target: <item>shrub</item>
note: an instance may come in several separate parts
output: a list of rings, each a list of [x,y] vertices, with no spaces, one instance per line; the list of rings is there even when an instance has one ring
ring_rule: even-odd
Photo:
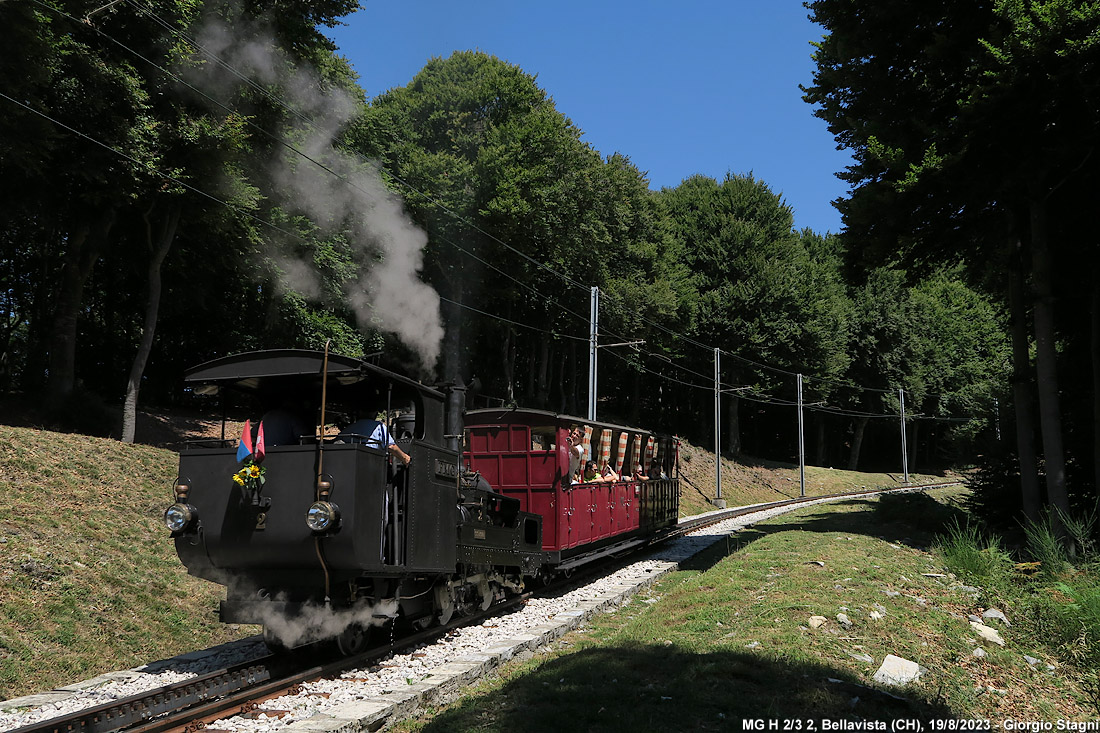
[[[1072,602],[1059,605],[1063,645],[1071,658],[1087,667],[1095,668],[1100,665],[1100,584],[1096,577],[1082,575],[1076,577],[1071,583],[1063,582],[1056,586],[1058,590],[1070,598]]]
[[[1054,528],[1052,514],[1047,510],[1038,522],[1026,522],[1024,526],[1028,551],[1033,559],[1040,562],[1043,576],[1049,580],[1059,577],[1065,570],[1067,563],[1066,549]]]
[[[1096,547],[1095,540],[1097,523],[1100,512],[1100,502],[1097,502],[1090,511],[1078,513],[1065,513],[1060,508],[1056,510],[1066,530],[1073,539],[1079,552],[1079,560],[1084,563],[1090,563],[1096,561]]]
[[[986,537],[978,527],[969,523],[960,524],[957,517],[952,520],[946,535],[942,535],[937,539],[936,546],[940,553],[944,556],[947,567],[953,572],[971,581],[987,585],[999,586],[1004,579],[1008,577],[1012,562],[1008,554],[1001,546],[997,537]]]

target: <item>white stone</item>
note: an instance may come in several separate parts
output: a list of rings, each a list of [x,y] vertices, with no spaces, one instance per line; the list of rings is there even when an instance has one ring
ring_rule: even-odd
[[[992,628],[976,622],[971,621],[970,625],[975,632],[981,638],[986,641],[997,644],[1001,646],[1005,646],[1005,642],[998,632]]]
[[[818,628],[822,626],[827,622],[827,618],[819,615],[815,615],[810,617],[808,621],[810,628]]]
[[[921,667],[915,662],[891,654],[886,656],[882,664],[873,676],[873,680],[880,684],[891,686],[901,686],[906,685],[918,679],[921,675]]]

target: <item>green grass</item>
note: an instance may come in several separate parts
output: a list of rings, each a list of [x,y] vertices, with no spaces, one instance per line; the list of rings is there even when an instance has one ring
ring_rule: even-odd
[[[1053,516],[1047,511],[1038,522],[1029,522],[1024,525],[1025,536],[1027,541],[1027,548],[1032,558],[1040,564],[1042,574],[1048,580],[1053,580],[1061,576],[1065,570],[1068,563],[1067,553],[1054,526]]]
[[[141,445],[125,445],[113,440],[0,425],[0,700],[67,684],[98,674],[205,647],[258,631],[253,627],[222,626],[216,619],[216,608],[222,588],[187,576],[160,521],[163,510],[170,503],[178,459],[174,452]],[[798,494],[797,468],[779,464],[741,465],[725,461],[724,491],[729,502],[745,504],[787,498]],[[892,477],[808,468],[810,494],[896,481]],[[713,494],[713,455],[684,444],[685,473]],[[685,484],[685,515],[712,509],[703,495]],[[164,441],[179,440],[178,431],[145,426],[144,432]],[[195,416],[187,420],[187,428],[211,428]]]
[[[213,645],[255,630],[222,626],[215,616],[221,588],[186,575],[160,517],[170,501],[179,458],[170,451],[90,437],[0,426],[0,700],[64,685],[98,674]]]
[[[983,585],[988,589],[992,588],[1001,589],[1011,575],[1012,559],[1002,547],[996,537],[986,537],[977,526],[968,521],[962,522],[956,517],[945,533],[937,540],[937,548],[944,559],[947,568],[968,580]]]
[[[584,631],[568,635],[548,653],[508,665],[456,703],[400,725],[399,730],[448,731],[613,731],[742,730],[737,718],[888,720],[900,718],[941,719],[950,717],[1031,720],[1090,719],[1098,713],[1089,703],[1087,671],[1058,662],[1056,645],[1043,643],[1025,618],[1002,630],[1009,646],[988,648],[983,660],[971,655],[976,643],[966,616],[984,609],[967,588],[947,571],[944,557],[928,548],[961,512],[951,502],[961,491],[899,497],[844,500],[799,511],[753,527],[716,546],[616,612],[596,617]],[[929,671],[919,682],[897,693],[902,701],[881,693],[871,678],[887,653],[915,661]],[[835,617],[843,611],[851,619],[852,628],[843,628]],[[808,622],[816,614],[829,619],[816,630]],[[1024,653],[1044,661],[1035,668],[1023,660]],[[1056,662],[1057,672],[1047,672],[1046,661]]]
[[[801,487],[798,465],[745,457],[739,462],[722,458],[722,493],[729,506],[740,506],[796,498],[800,497]],[[714,454],[706,449],[691,444],[684,440],[681,445],[681,495],[680,516],[690,516],[714,510],[714,505],[709,501],[716,496],[716,476]],[[806,496],[818,496],[880,488],[896,488],[903,485],[900,473],[867,473],[815,466],[806,466],[805,473]],[[910,474],[910,483],[930,483],[944,481],[946,477],[928,474]]]
[[[1050,643],[1051,648],[1062,661],[1084,669],[1100,669],[1100,574],[1096,565],[1086,556],[1079,567],[1072,566],[1047,514],[1040,522],[1026,525],[1027,554],[1040,569],[1033,578],[1014,570],[1011,557],[1003,550],[996,537],[988,537],[969,524],[964,526],[956,522],[938,542],[938,548],[949,567],[967,581],[982,585],[989,603],[1008,609],[1024,620],[1036,634]],[[1078,547],[1087,547],[1091,537],[1086,531],[1077,538]],[[1095,690],[1095,708],[1100,714],[1100,687]],[[1015,569],[1027,568],[1026,562]]]

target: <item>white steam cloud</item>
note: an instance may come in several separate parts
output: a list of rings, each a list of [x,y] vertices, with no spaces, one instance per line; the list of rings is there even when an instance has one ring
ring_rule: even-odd
[[[349,627],[359,624],[364,630],[390,623],[398,615],[399,605],[396,600],[384,600],[376,604],[358,604],[348,609],[336,609],[316,603],[303,604],[298,615],[292,616],[283,615],[273,607],[263,609],[261,621],[266,632],[276,638],[289,649],[313,642],[336,638]]]
[[[283,134],[283,141],[313,161],[289,149],[275,156],[265,173],[273,190],[266,192],[288,211],[307,216],[327,234],[345,233],[359,268],[358,277],[346,287],[346,295],[362,328],[379,328],[393,333],[416,352],[425,370],[432,370],[439,355],[443,336],[439,295],[420,278],[427,235],[409,219],[401,199],[386,188],[375,166],[334,146],[341,132],[357,111],[357,102],[341,90],[326,88],[315,70],[295,66],[278,47],[272,33],[239,17],[230,28],[212,16],[197,33],[198,44],[225,64],[209,59],[188,73],[188,80],[220,101],[228,100],[250,82],[272,90],[294,111],[295,128]],[[322,292],[322,279],[311,259],[294,259],[281,252],[268,253],[281,272],[281,287],[295,291],[307,299],[316,299]]]

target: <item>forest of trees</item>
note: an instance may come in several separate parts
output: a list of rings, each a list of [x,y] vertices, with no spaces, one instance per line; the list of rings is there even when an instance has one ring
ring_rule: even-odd
[[[0,395],[44,405],[71,425],[133,440],[135,405],[187,405],[180,378],[183,369],[226,353],[265,348],[332,348],[347,355],[367,354],[426,383],[462,380],[475,398],[582,414],[586,406],[589,288],[599,286],[601,341],[645,344],[600,350],[600,417],[662,427],[704,444],[713,441],[714,348],[721,349],[725,452],[786,460],[796,456],[795,379],[803,375],[809,461],[824,466],[899,469],[899,390],[904,390],[911,471],[980,463],[989,504],[1010,511],[1092,495],[1099,469],[1100,298],[1084,224],[1098,118],[1096,9],[1086,2],[897,2],[819,0],[806,5],[825,33],[804,91],[807,105],[854,154],[841,234],[798,230],[782,195],[752,175],[688,176],[678,187],[655,190],[625,154],[595,151],[528,71],[479,51],[431,59],[408,84],[368,100],[346,61],[320,30],[356,9],[353,0],[246,2],[10,0],[0,3],[0,20],[9,31],[0,71]],[[120,405],[123,419],[107,425],[105,407]]]
[[[812,18],[828,32],[815,54],[817,71],[805,94],[841,145],[853,151],[855,162],[842,176],[853,190],[841,203],[850,266],[864,272],[886,265],[904,268],[911,276],[955,266],[967,283],[988,294],[1006,315],[1006,331],[1011,344],[1011,370],[1003,404],[1012,406],[1003,443],[985,458],[982,483],[987,511],[1009,513],[1019,507],[1033,520],[1044,503],[1064,511],[1095,506],[1100,481],[1100,286],[1095,269],[1096,240],[1087,227],[1088,199],[1095,203],[1100,162],[1094,154],[1100,133],[1100,4],[1078,0],[989,0],[962,4],[941,0],[879,4],[841,0],[807,2]]]

